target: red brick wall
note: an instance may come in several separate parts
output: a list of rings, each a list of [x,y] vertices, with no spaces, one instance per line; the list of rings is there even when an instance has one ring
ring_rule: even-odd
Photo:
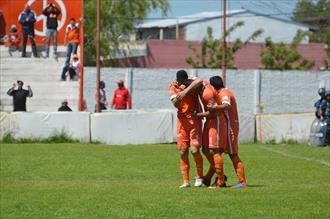
[[[120,67],[137,67],[160,68],[190,68],[192,67],[185,62],[185,58],[193,55],[192,51],[188,47],[189,43],[192,43],[199,51],[201,47],[201,42],[189,42],[181,40],[165,40],[161,41],[157,40],[152,40],[147,42],[148,52],[148,56],[144,57],[138,57],[119,60],[118,65]],[[258,69],[262,67],[259,56],[260,50],[263,46],[263,44],[252,43],[247,45],[236,53],[234,63],[235,67],[239,69]],[[310,59],[315,61],[314,71],[319,69],[319,68],[324,66],[323,61],[326,55],[324,49],[324,45],[322,44],[310,43],[312,44],[301,44],[298,48],[304,58]]]

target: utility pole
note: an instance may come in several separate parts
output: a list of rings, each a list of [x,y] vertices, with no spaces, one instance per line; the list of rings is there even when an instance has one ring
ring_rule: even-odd
[[[227,47],[226,42],[227,33],[226,28],[226,0],[222,0],[223,2],[223,35],[222,52],[222,78],[225,85],[226,83],[226,51]]]
[[[99,88],[100,80],[100,0],[96,0],[96,40],[96,112],[100,112],[100,86]]]

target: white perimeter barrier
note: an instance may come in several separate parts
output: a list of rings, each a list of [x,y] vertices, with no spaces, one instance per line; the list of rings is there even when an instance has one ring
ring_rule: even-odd
[[[116,111],[101,113],[96,113],[91,115],[91,139],[94,141],[99,141],[103,143],[124,145],[127,144],[142,144],[165,143],[169,143],[173,142],[173,115],[171,110],[154,110],[152,111]]]
[[[6,134],[10,132],[10,114],[5,112],[0,112],[0,139],[4,139],[3,138]]]
[[[27,138],[36,139],[40,139],[50,137],[51,135],[58,134],[62,132],[66,133],[73,139],[78,140],[82,142],[90,142],[90,116],[89,118],[90,113],[86,112],[53,112],[49,113],[45,112],[37,112],[29,113],[19,112],[15,112],[8,115],[4,121],[1,120],[1,132],[2,129],[6,130],[0,134],[3,135],[7,132],[10,132],[15,139]]]
[[[284,140],[295,140],[302,143],[307,143],[309,139],[311,125],[315,117],[314,113],[293,113],[291,114],[272,114],[258,115],[256,116],[257,132],[257,140],[263,143],[271,140],[275,140],[276,142],[280,142]]]
[[[253,114],[239,114],[239,141],[240,143],[247,142],[252,142],[254,141],[255,133],[255,115]],[[173,125],[173,141],[176,141],[176,133],[177,117],[176,112],[172,111],[173,113],[174,122]]]

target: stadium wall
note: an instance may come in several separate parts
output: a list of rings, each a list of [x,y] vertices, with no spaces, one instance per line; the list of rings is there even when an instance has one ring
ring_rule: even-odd
[[[319,98],[317,92],[318,88],[324,86],[330,89],[330,71],[278,71],[256,70],[227,70],[227,86],[234,92],[238,103],[239,113],[280,113],[303,112],[312,112],[314,103]],[[169,83],[175,79],[175,74],[178,69],[167,69],[135,68],[131,69],[127,68],[101,68],[101,80],[105,81],[108,100],[111,101],[114,89],[116,88],[116,81],[123,78],[127,81],[132,81],[131,86],[126,83],[132,92],[133,109],[174,109],[169,100],[167,89]],[[95,77],[95,68],[91,67],[85,67],[85,81],[84,88],[88,111],[93,112],[95,103],[95,88],[96,84]],[[220,75],[221,69],[186,69],[192,75],[196,75],[207,80],[211,76],[216,75]],[[129,75],[132,75],[132,80],[129,80]],[[127,73],[132,70],[132,74]]]

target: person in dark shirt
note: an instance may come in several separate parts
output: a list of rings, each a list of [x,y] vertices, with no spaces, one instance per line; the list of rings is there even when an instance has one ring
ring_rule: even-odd
[[[53,54],[56,59],[57,55],[57,36],[58,30],[57,32],[58,22],[58,17],[61,13],[61,11],[52,3],[50,3],[43,11],[43,15],[47,17],[46,28],[47,26],[46,33],[46,42],[45,53],[45,57],[49,58],[49,53],[50,41],[51,35],[53,38]]]
[[[26,4],[23,12],[21,12],[18,19],[20,24],[22,25],[23,39],[22,53],[22,57],[26,57],[26,46],[28,37],[29,37],[31,42],[32,50],[34,57],[37,57],[37,51],[35,41],[34,24],[36,21],[36,16],[35,12],[31,11],[30,6],[29,4]]]
[[[12,88],[10,88],[7,92],[7,93],[9,96],[13,96],[13,111],[26,111],[26,98],[28,97],[32,97],[33,95],[30,85],[27,85],[28,89],[28,90],[23,89],[23,82],[19,80],[17,81],[18,87],[18,89],[14,89],[16,88],[16,84],[14,83]]]
[[[320,120],[326,122],[327,126],[326,136],[325,140],[325,144],[330,145],[330,90],[327,90],[325,94],[325,98],[322,102],[320,108]]]
[[[319,113],[320,107],[322,103],[322,102],[325,98],[325,92],[326,92],[325,88],[320,88],[318,91],[318,93],[321,98],[317,101],[316,101],[314,105],[315,109],[315,116],[319,119],[320,119],[320,115]]]
[[[65,98],[65,100],[63,100],[61,107],[59,107],[58,111],[72,111],[72,109],[68,106],[68,102]]]

